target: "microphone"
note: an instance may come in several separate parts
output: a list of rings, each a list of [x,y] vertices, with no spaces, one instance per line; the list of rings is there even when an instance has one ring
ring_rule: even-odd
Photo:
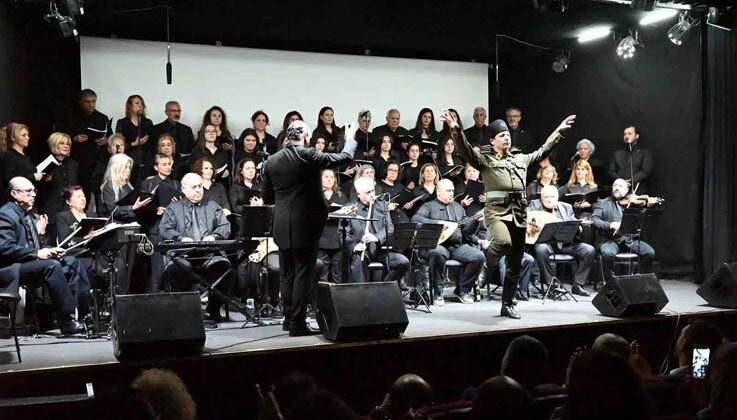
[[[120,144],[115,144],[115,154],[119,154],[120,152]]]
[[[105,224],[105,226],[113,222],[113,219],[115,211],[117,210],[119,206],[117,204],[114,209],[112,211],[110,215]]]
[[[167,84],[170,85],[172,84],[172,64],[169,62],[167,62],[166,65],[166,76]]]
[[[630,153],[632,153],[633,149],[632,142],[628,142],[628,145]]]

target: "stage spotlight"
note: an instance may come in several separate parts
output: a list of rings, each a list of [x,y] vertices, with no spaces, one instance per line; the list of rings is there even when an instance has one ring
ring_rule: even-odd
[[[84,14],[84,0],[56,0],[60,5],[61,13],[67,16],[74,17],[80,16]]]
[[[53,1],[50,5],[50,13],[44,16],[45,20],[55,26],[60,34],[64,38],[77,38],[79,34],[76,28],[76,22],[73,17],[61,15]]]
[[[636,47],[642,45],[637,36],[637,31],[633,34],[631,33],[620,41],[617,47],[616,52],[618,56],[624,59],[630,59],[634,57],[636,51]]]
[[[562,73],[566,71],[569,65],[571,57],[570,52],[563,51],[556,57],[552,65],[553,71],[557,73]]]
[[[698,20],[690,18],[688,12],[683,12],[679,17],[679,22],[677,23],[668,31],[667,35],[670,41],[674,44],[678,46],[682,45],[692,27],[698,24]]]

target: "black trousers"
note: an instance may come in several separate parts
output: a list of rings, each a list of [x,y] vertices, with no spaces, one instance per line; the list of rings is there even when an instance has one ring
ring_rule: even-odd
[[[89,312],[90,284],[83,266],[80,261],[72,257],[65,257],[62,261],[54,260],[38,260],[20,263],[20,283],[32,287],[39,287],[42,282],[46,283],[52,301],[59,316],[72,315],[78,309],[80,319]]]
[[[506,265],[509,270],[510,276],[506,277],[503,287],[502,299],[504,305],[512,305],[515,294],[517,290],[520,279],[521,266],[525,243],[525,235],[526,229],[523,227],[519,227],[512,221],[487,220],[487,226],[492,239],[490,247],[486,254],[487,269],[494,270],[498,269],[499,260],[506,255]]]
[[[384,276],[381,281],[398,281],[403,278],[410,265],[408,258],[397,252],[388,252],[388,267],[386,267],[387,261],[387,253],[382,251],[372,261],[384,264]],[[371,279],[367,279],[368,275],[368,265],[371,261],[367,255],[364,261],[361,260],[361,253],[353,253],[351,264],[351,278],[343,281],[346,282],[362,282],[371,281]]]
[[[277,306],[279,301],[279,257],[277,252],[271,252],[259,263],[249,262],[242,262],[238,268],[238,288],[241,294],[245,298],[253,297],[260,303],[268,303],[273,306]]]
[[[225,273],[230,269],[231,265],[228,259],[220,255],[199,255],[194,257],[177,256],[168,261],[165,265],[164,273],[163,277],[168,280],[173,290],[178,291],[187,291],[192,290],[198,286],[196,285],[205,286],[205,282],[211,284],[218,280]],[[230,274],[222,279],[215,287],[219,291],[227,296],[232,288],[234,276]],[[216,310],[224,303],[223,299],[211,293],[208,299],[208,313],[211,309]]]
[[[291,326],[298,326],[306,322],[306,306],[309,299],[315,278],[318,249],[318,245],[279,251],[279,258],[281,285],[282,308],[285,316],[285,321],[289,321]]]

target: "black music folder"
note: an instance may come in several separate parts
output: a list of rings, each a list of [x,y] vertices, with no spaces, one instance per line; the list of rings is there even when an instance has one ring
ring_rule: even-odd
[[[473,204],[480,203],[479,198],[484,192],[484,183],[477,181],[469,180],[466,185],[466,191],[455,196],[455,201],[459,202],[463,200],[466,196],[470,196],[473,200]]]
[[[571,204],[584,201],[594,204],[598,199],[600,195],[600,191],[595,190],[588,193],[570,193],[563,195],[560,199],[565,202]]]
[[[126,206],[133,205],[139,197],[141,201],[143,201],[149,198],[153,197],[158,189],[158,187],[151,192],[145,192],[135,189],[122,198],[117,201],[116,204],[118,206]]]
[[[86,235],[91,229],[98,230],[105,226],[108,220],[107,218],[102,218],[86,217],[80,220],[79,227],[81,228],[80,232]]]
[[[164,183],[160,183],[156,189],[156,200],[158,203],[158,207],[166,207],[173,202],[175,198],[178,199],[181,197],[181,193],[179,190]]]

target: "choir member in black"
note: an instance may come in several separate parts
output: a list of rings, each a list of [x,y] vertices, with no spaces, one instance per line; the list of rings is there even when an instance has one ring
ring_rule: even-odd
[[[104,178],[105,173],[109,162],[110,157],[116,154],[125,154],[125,139],[120,133],[116,133],[107,138],[107,152],[104,158],[98,161],[92,174],[92,180],[93,192],[92,197],[94,197],[95,205],[94,211],[103,214],[102,207],[102,202],[100,193]],[[91,204],[91,200],[87,202]]]
[[[392,137],[389,135],[382,136],[379,148],[379,153],[372,159],[373,165],[379,175],[380,174],[384,173],[386,165],[390,161],[399,159],[397,152],[392,149]]]
[[[448,178],[455,184],[463,179],[463,170],[464,162],[462,158],[455,153],[455,146],[451,137],[448,137],[438,145],[438,157],[437,162],[441,178]]]
[[[195,141],[192,128],[180,122],[181,114],[181,107],[178,101],[168,101],[165,105],[165,114],[167,119],[158,124],[154,125],[151,131],[150,136],[153,141],[165,134],[169,135],[177,145],[179,153],[187,156],[192,151]],[[174,165],[176,168],[176,160]]]
[[[487,113],[484,107],[479,106],[474,109],[473,119],[475,125],[463,131],[469,142],[475,147],[487,146],[492,136],[488,125],[486,125]]]
[[[216,180],[223,184],[227,183],[230,179],[231,173],[231,164],[229,154],[223,147],[218,145],[217,127],[211,124],[206,124],[200,133],[198,140],[189,159],[192,164],[193,171],[197,172],[194,168],[194,163],[201,158],[205,157],[209,158],[212,163],[215,170],[213,174],[212,179]]]
[[[581,296],[589,296],[589,292],[585,290],[584,286],[588,280],[588,276],[596,256],[596,251],[592,245],[576,240],[572,243],[562,244],[534,244],[534,255],[541,273],[541,280],[542,284],[548,284],[553,274],[553,269],[547,257],[554,253],[574,256],[578,262],[578,267],[575,273],[572,293]],[[543,188],[540,199],[531,201],[528,207],[529,210],[546,212],[551,214],[560,221],[570,221],[576,219],[571,204],[558,201],[559,195],[558,190],[553,186],[548,186]],[[539,233],[542,229],[541,225],[529,227],[533,233]],[[557,249],[553,250],[554,245]]]
[[[579,160],[574,166],[569,182],[559,189],[559,193],[562,197],[567,194],[587,194],[598,190],[591,168],[588,162],[584,160]],[[577,219],[590,218],[592,211],[592,203],[584,200],[575,202],[573,206],[575,214]]]
[[[256,178],[256,163],[251,159],[247,158],[238,162],[236,166],[236,173],[234,179],[234,183],[231,187],[230,192],[230,203],[233,211],[240,214],[242,206],[253,206],[264,205],[261,199],[261,187]]]
[[[326,139],[322,137],[313,137],[310,141],[310,146],[314,148],[316,152],[325,152],[326,146]]]
[[[230,225],[225,214],[216,202],[204,200],[202,180],[198,174],[188,173],[183,177],[181,184],[182,198],[167,207],[159,226],[159,234],[165,240],[185,242],[196,241],[214,241],[228,239],[230,232]],[[198,286],[204,286],[204,279],[210,284],[221,277],[230,267],[230,263],[226,257],[220,253],[207,252],[200,255],[193,251],[186,256],[167,254],[164,264],[164,278],[169,280],[172,287],[181,291],[193,290]],[[218,322],[222,321],[220,309],[224,303],[223,299],[214,294],[210,294],[206,310],[211,320]],[[226,295],[232,286],[233,276],[227,276],[215,287]]]
[[[474,300],[470,293],[474,283],[481,271],[485,260],[484,253],[475,247],[481,241],[476,235],[477,227],[472,224],[468,224],[464,226],[458,226],[448,239],[434,249],[424,254],[430,268],[430,284],[435,287],[435,304],[439,306],[444,304],[442,283],[444,263],[451,258],[464,264],[464,268],[458,288],[454,290],[454,295],[463,303],[473,303]],[[457,202],[453,201],[454,187],[451,181],[447,179],[441,179],[437,185],[437,197],[431,201],[424,203],[413,216],[411,220],[416,223],[436,223],[440,221],[460,222],[466,217],[463,209]]]
[[[71,157],[79,164],[80,173],[87,175],[93,173],[99,160],[107,160],[106,148],[108,136],[112,134],[112,128],[108,117],[96,109],[97,94],[91,89],[83,89],[80,93],[78,102],[79,107],[71,117],[68,129],[74,144]],[[88,200],[95,186],[90,176],[85,176],[80,181]]]
[[[415,142],[419,143],[423,140],[431,141],[432,142],[437,143],[438,132],[435,127],[435,119],[433,111],[427,107],[420,110],[418,115],[415,127],[409,131],[409,133]]]
[[[558,175],[555,167],[551,165],[547,166],[541,166],[538,171],[536,180],[529,183],[526,188],[526,193],[529,199],[534,199],[539,198],[542,188],[551,185],[557,187]]]
[[[282,129],[277,136],[277,149],[280,150],[284,147],[284,143],[286,136],[286,131],[288,127],[292,122],[297,121],[303,121],[302,115],[298,111],[294,110],[286,113],[283,122]]]
[[[375,139],[381,139],[386,134],[392,135],[392,144],[394,149],[399,155],[400,160],[406,159],[407,151],[411,141],[411,137],[406,129],[400,125],[401,116],[399,110],[395,109],[391,109],[387,111],[386,120],[386,124],[378,127],[374,129],[372,134]]]
[[[344,141],[343,135],[341,129],[336,124],[334,120],[334,111],[330,106],[325,106],[320,109],[316,127],[312,134],[312,138],[320,137],[325,139],[326,143],[326,151],[330,153],[336,152],[342,150],[342,146]]]
[[[401,183],[405,185],[407,189],[412,190],[419,184],[420,178],[420,172],[421,166],[419,161],[420,155],[420,145],[416,143],[413,143],[409,146],[407,156],[408,160],[401,164],[402,168],[401,177],[400,179]]]
[[[254,161],[258,165],[265,161],[270,153],[260,150],[259,149],[259,144],[258,135],[255,129],[248,128],[243,131],[240,139],[235,148],[233,159],[234,162],[239,162],[244,159],[249,159]]]
[[[597,158],[593,157],[596,148],[593,142],[587,139],[581,139],[576,145],[577,154],[574,157],[572,164],[580,160],[587,161],[591,167],[592,172],[594,177],[600,185],[610,185],[607,181],[608,175],[604,162]],[[568,169],[572,171],[572,167],[571,165]]]
[[[376,152],[376,145],[371,132],[369,131],[372,117],[370,110],[361,110],[358,114],[358,130],[356,134],[356,140],[358,145],[355,158],[367,160],[371,160],[374,156]]]
[[[341,234],[339,228],[339,221],[328,219],[319,240],[319,245],[318,258],[324,267],[324,273],[321,273],[319,277],[335,283],[340,283],[343,281],[342,276],[341,261],[342,257],[341,250]],[[345,206],[348,202],[348,198],[340,191],[337,176],[335,170],[331,169],[322,169],[321,174],[322,189],[325,201],[331,211],[335,211],[335,205]]]
[[[227,124],[227,117],[225,112],[220,106],[213,106],[205,112],[202,124],[198,133],[197,139],[202,138],[205,129],[207,125],[212,125],[216,130],[216,142],[217,146],[226,152],[230,152],[233,147],[233,141],[234,137],[228,129]],[[191,163],[195,160],[190,157]],[[195,149],[197,144],[195,143]]]
[[[384,174],[380,181],[377,182],[376,189],[376,193],[386,195],[388,200],[395,199],[392,201],[388,202],[387,208],[390,212],[393,223],[407,222],[410,219],[406,216],[405,212],[400,209],[396,198],[405,188],[403,184],[398,181],[401,167],[398,161],[394,160],[390,160],[386,165]]]
[[[192,171],[201,177],[201,182],[203,187],[204,201],[212,200],[216,202],[222,209],[226,216],[231,213],[231,209],[227,193],[225,187],[220,183],[214,181],[215,169],[215,162],[209,157],[201,157],[194,162]]]
[[[56,214],[62,210],[65,206],[63,195],[64,191],[71,185],[79,185],[79,173],[77,163],[69,157],[72,143],[71,139],[67,134],[56,132],[50,135],[48,139],[48,144],[50,151],[58,165],[39,184],[38,198],[39,203],[38,206],[41,213],[46,214],[49,218],[49,224],[47,229],[51,238],[56,236]]]
[[[359,178],[354,183],[354,188],[357,192],[356,215],[363,217],[377,219],[377,222],[366,222],[354,219],[349,221],[345,247],[352,253],[351,266],[351,282],[368,282],[368,263],[373,262],[380,262],[385,265],[386,273],[382,281],[396,281],[402,290],[407,288],[401,281],[409,266],[409,259],[398,252],[382,250],[382,246],[386,245],[394,231],[394,226],[388,214],[385,200],[375,200],[375,187],[374,182],[367,178]]]
[[[625,145],[622,149],[618,149],[613,154],[609,166],[609,175],[611,179],[616,179],[620,178],[626,181],[636,194],[646,194],[648,191],[648,183],[654,168],[654,162],[652,154],[648,149],[641,147],[639,140],[640,135],[639,131],[639,127],[634,124],[629,124],[624,128],[623,138]],[[633,190],[637,187],[636,191]]]
[[[408,202],[404,207],[407,216],[411,218],[420,207],[425,203],[434,199],[435,200],[436,186],[440,180],[437,167],[431,163],[426,163],[421,167],[420,174],[421,181],[417,187],[412,190],[415,198],[418,199],[414,202]]]
[[[479,181],[480,172],[470,164],[466,163],[463,174],[463,181],[455,184],[455,188],[456,196],[460,196],[462,197],[459,202],[464,209],[467,215],[470,216],[476,214],[483,209],[484,203],[486,200],[486,195],[483,193],[474,200],[474,197],[471,197],[466,193],[467,189],[467,185],[469,181]]]
[[[617,233],[620,227],[624,207],[620,202],[630,191],[626,180],[620,178],[615,180],[612,186],[612,197],[598,200],[594,205],[593,209],[592,222],[598,231],[597,240],[597,247],[601,255],[605,279],[610,280],[614,274],[613,265],[616,254],[620,252],[629,252],[638,254],[639,258],[638,262],[639,272],[644,273],[651,272],[651,264],[656,252],[647,242],[628,234],[624,235]]]
[[[252,125],[257,135],[259,150],[267,153],[270,155],[275,153],[278,149],[277,139],[266,131],[267,127],[269,124],[269,116],[262,110],[257,110],[251,117]],[[244,133],[242,133],[240,138],[242,139]]]
[[[155,148],[155,138],[150,142],[150,134],[153,124],[151,120],[146,117],[146,107],[144,99],[139,95],[132,95],[127,98],[125,109],[125,117],[117,121],[115,131],[117,133],[121,133],[127,141],[126,148],[127,154],[133,159],[134,164],[131,176],[131,180],[136,183],[150,175],[153,161],[153,151]]]
[[[10,123],[0,129],[0,154],[2,158],[2,188],[5,189],[11,179],[17,176],[21,176],[37,183],[48,174],[42,173],[37,173],[35,167],[26,152],[30,139],[28,127],[24,124]]]
[[[156,153],[168,156],[173,160],[171,178],[174,179],[179,180],[189,169],[188,159],[180,154],[178,150],[178,146],[174,138],[169,133],[164,133],[158,138],[157,143]]]
[[[63,198],[66,204],[66,208],[56,214],[57,226],[57,231],[55,240],[57,244],[62,242],[78,228],[80,223],[83,218],[88,217],[86,210],[86,199],[82,187],[78,185],[71,185],[63,191]],[[73,238],[66,242],[65,246],[72,246],[82,241],[91,236],[89,232],[83,232],[81,231],[75,234]]]
[[[523,129],[520,124],[522,119],[522,111],[517,107],[511,107],[506,110],[506,117],[507,123],[510,133],[512,144],[512,146],[522,151],[522,153],[530,153],[536,150],[538,146],[530,131]]]
[[[14,177],[9,180],[8,202],[0,208],[0,267],[9,267],[17,264],[17,271],[7,270],[8,282],[23,285],[28,285],[34,288],[40,287],[42,282],[46,284],[50,296],[60,320],[60,330],[64,336],[83,332],[85,327],[74,319],[78,310],[78,319],[84,318],[88,311],[90,284],[81,263],[73,257],[64,257],[65,250],[57,247],[42,247],[41,237],[45,234],[46,218],[42,217],[36,220],[31,212],[35,203],[35,189],[31,181],[22,177]]]
[[[151,273],[150,282],[147,286],[147,293],[156,293],[160,291],[161,285],[160,281],[163,270],[163,255],[160,253],[158,245],[162,240],[159,234],[159,225],[164,212],[166,208],[171,202],[162,202],[158,199],[156,200],[158,207],[150,206],[146,206],[139,212],[138,217],[139,222],[142,226],[142,230],[146,232],[150,240],[154,245],[154,252],[151,258]],[[167,197],[160,189],[165,188],[169,190],[169,194],[174,194],[182,189],[180,185],[172,176],[172,172],[173,160],[169,156],[156,153],[154,167],[156,174],[141,182],[139,189],[146,192],[152,192],[157,188],[156,195],[159,197]],[[171,200],[176,202],[176,198]]]
[[[112,220],[123,223],[127,223],[136,221],[136,211],[151,203],[152,199],[151,197],[141,200],[139,196],[133,205],[117,206],[117,201],[124,197],[133,190],[130,180],[133,163],[133,159],[124,154],[115,154],[109,160],[101,188],[104,216],[112,216]]]
[[[433,150],[438,152],[438,153],[442,154],[443,150],[441,149],[442,145],[446,144],[449,138],[451,139],[450,129],[447,122],[443,122],[443,126],[441,131],[438,135],[437,139],[438,147]],[[458,113],[455,109],[449,108],[448,111],[455,117],[458,122],[460,130],[463,131],[463,127]],[[423,147],[423,151],[427,148]]]

